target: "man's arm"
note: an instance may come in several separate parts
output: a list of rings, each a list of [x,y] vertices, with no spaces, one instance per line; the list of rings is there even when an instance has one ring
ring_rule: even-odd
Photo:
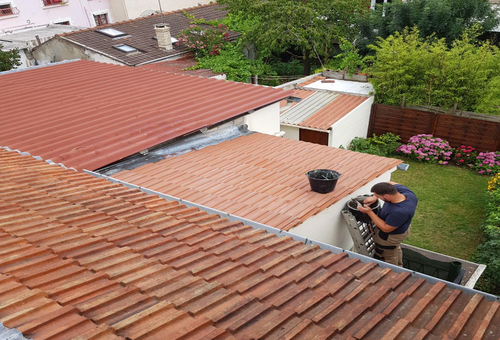
[[[386,224],[384,220],[382,219],[376,214],[373,211],[369,206],[365,204],[366,205],[360,206],[359,205],[358,210],[368,215],[378,228],[387,233],[394,231],[398,227],[389,226],[391,225]]]

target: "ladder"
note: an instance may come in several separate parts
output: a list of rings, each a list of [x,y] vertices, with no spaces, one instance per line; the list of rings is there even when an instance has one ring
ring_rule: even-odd
[[[373,235],[374,235],[372,222],[367,223],[360,221],[358,221],[352,213],[347,208],[342,210],[342,214],[347,224],[348,229],[352,239],[354,243],[354,251],[360,254],[368,256],[373,257],[375,250],[375,244],[373,240]]]

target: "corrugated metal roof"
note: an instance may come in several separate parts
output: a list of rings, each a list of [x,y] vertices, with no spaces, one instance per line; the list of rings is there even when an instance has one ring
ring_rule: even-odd
[[[188,56],[181,58],[162,62],[154,63],[147,64],[140,67],[152,70],[177,73],[188,75],[209,77],[213,77],[221,73],[216,74],[210,69],[201,69],[189,70],[189,68],[196,66],[198,62],[193,56]]]
[[[332,102],[338,95],[337,93],[329,92],[316,92],[302,100],[302,101],[285,112],[281,114],[280,119],[282,123],[288,124],[297,125],[301,123],[306,119]]]
[[[299,103],[282,113],[280,117],[281,123],[322,130],[327,130],[338,121],[362,103],[368,99],[368,97],[351,95],[341,94],[335,92],[313,91],[313,93]]]
[[[170,26],[172,38],[178,36],[181,31],[189,27],[194,20],[184,14],[186,13],[198,19],[203,19],[210,21],[221,19],[227,15],[227,11],[223,10],[223,6],[214,3],[166,13],[110,24],[103,26],[99,26],[75,32],[60,35],[58,39],[62,39],[74,43],[79,44],[131,66],[175,57],[189,52],[187,47],[174,45],[173,51],[166,51],[158,48],[157,40],[153,39],[156,35],[154,27],[154,24],[165,23]],[[109,37],[97,31],[103,28],[112,28],[127,34],[122,38],[117,38]],[[113,46],[118,44],[125,44],[135,48],[140,52],[137,53],[126,53],[117,49]],[[229,32],[229,39],[235,39],[239,34],[235,32]]]
[[[145,165],[132,170],[126,170],[113,175],[115,178],[190,201],[284,230],[288,230],[320,212],[401,163],[400,160],[376,156],[256,133],[248,136],[244,136],[196,151],[189,152],[177,157],[168,158],[162,161]],[[325,195],[312,192],[305,172],[318,168],[334,169],[342,174],[334,191]]]
[[[296,340],[305,339],[499,339],[500,303],[476,293],[415,277],[405,271],[399,272],[338,253],[275,235],[192,208],[110,182],[0,149],[0,320],[6,327],[19,329],[26,338],[59,340],[76,339],[159,339],[163,340],[282,339]]]
[[[78,169],[93,170],[158,144],[238,116],[253,110],[281,100],[293,92],[255,85],[181,75],[86,61],[76,61],[21,71],[0,74],[0,85],[4,97],[10,99],[3,104],[0,114],[1,123],[0,145],[27,152]]]

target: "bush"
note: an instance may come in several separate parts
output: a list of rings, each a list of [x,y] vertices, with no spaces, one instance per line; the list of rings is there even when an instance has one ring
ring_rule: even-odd
[[[457,166],[470,166],[475,164],[477,159],[475,158],[479,155],[478,154],[473,147],[469,146],[465,146],[463,145],[456,149],[453,158]]]
[[[348,148],[348,150],[388,157],[396,154],[396,149],[401,145],[399,136],[392,133],[387,133],[379,136],[376,136],[374,133],[373,137],[366,138],[356,137],[352,140]]]
[[[485,241],[477,247],[474,260],[479,263],[485,264],[487,267],[478,284],[478,288],[482,290],[493,294],[500,295],[500,173],[498,173],[488,182],[488,193],[487,216],[483,228]]]
[[[481,151],[476,158],[476,161],[474,165],[470,166],[471,168],[481,174],[491,175],[500,172],[500,152],[488,152],[482,153]]]
[[[453,150],[447,141],[440,138],[435,138],[429,134],[418,134],[420,135],[413,136],[409,139],[408,144],[402,145],[396,151],[403,154],[413,159],[429,163],[437,163],[445,165],[449,162],[453,153]]]
[[[218,55],[225,45],[229,40],[229,35],[226,25],[220,24],[216,27],[205,25],[192,24],[190,27],[180,32],[177,38],[178,40],[176,44],[185,46],[194,51],[197,57],[202,57],[208,55]]]

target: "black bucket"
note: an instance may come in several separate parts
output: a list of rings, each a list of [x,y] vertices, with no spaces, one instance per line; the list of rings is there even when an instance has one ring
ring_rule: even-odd
[[[320,193],[328,193],[333,191],[341,174],[336,171],[328,169],[316,169],[307,172],[306,175],[308,177],[311,189],[313,191]]]
[[[358,207],[358,203],[362,205],[363,205],[363,202],[367,197],[371,197],[368,195],[361,195],[354,198],[352,198],[348,201],[346,205],[347,209],[351,212],[356,219],[356,220],[360,221],[364,223],[368,223],[371,221],[370,217],[366,214],[359,211],[357,207]],[[380,207],[380,202],[377,198],[377,201],[371,204],[370,207],[376,214],[378,214]]]

